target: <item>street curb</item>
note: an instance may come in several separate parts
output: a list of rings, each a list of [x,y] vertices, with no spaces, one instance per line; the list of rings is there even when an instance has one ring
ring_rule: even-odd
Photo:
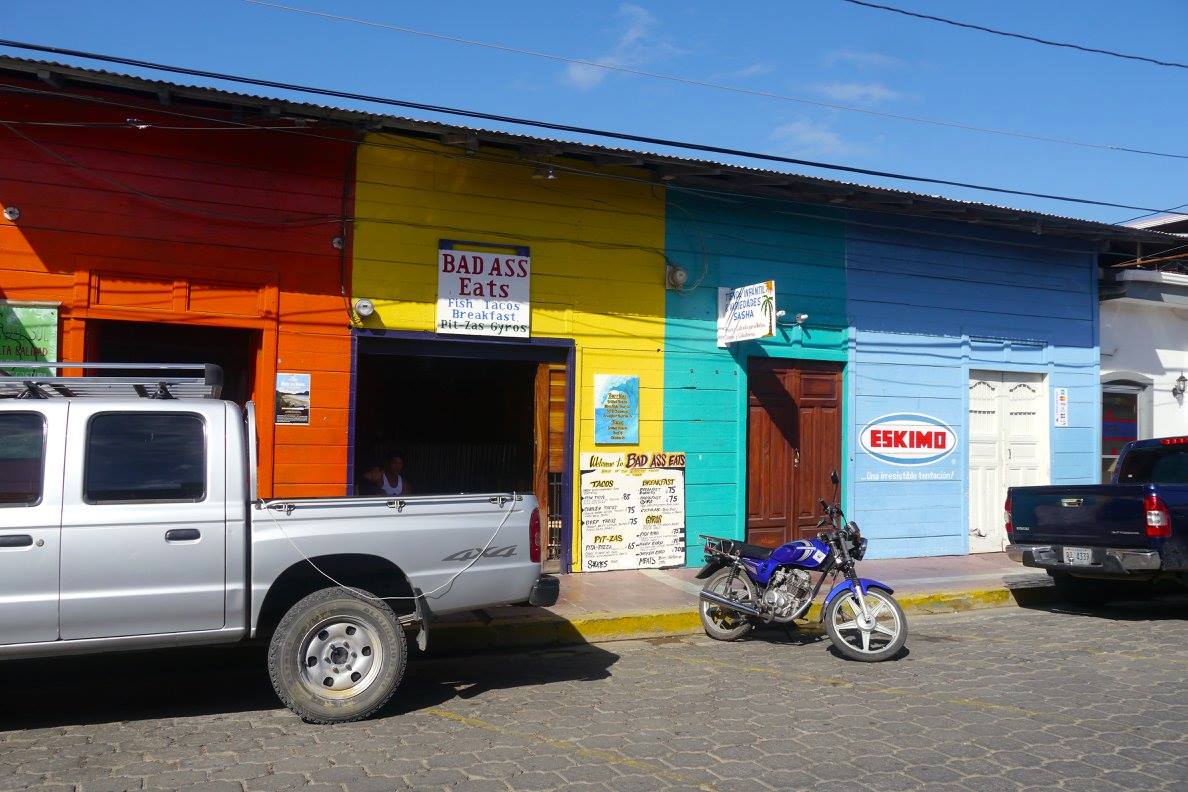
[[[692,608],[678,611],[630,613],[597,613],[571,620],[548,613],[500,619],[438,622],[430,625],[430,645],[434,652],[467,652],[487,649],[538,648],[695,634],[703,632],[698,611]],[[940,614],[1017,605],[1041,605],[1051,600],[1054,591],[1049,585],[1014,588],[989,588],[951,592],[908,594],[896,598],[906,614]],[[820,605],[816,603],[806,615],[813,621],[819,617]]]

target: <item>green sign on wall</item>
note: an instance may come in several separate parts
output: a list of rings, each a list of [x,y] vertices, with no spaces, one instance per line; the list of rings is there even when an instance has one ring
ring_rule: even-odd
[[[58,308],[50,306],[4,302],[0,301],[0,360],[11,361],[55,361],[58,354]],[[29,374],[50,374],[49,369],[32,367],[28,369],[11,369],[7,372],[12,375]]]

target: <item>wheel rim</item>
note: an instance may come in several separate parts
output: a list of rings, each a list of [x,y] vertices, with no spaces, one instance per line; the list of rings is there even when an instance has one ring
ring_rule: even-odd
[[[832,605],[832,617],[835,633],[849,648],[864,654],[876,654],[897,640],[902,630],[903,625],[897,609],[893,607],[888,597],[872,589],[864,595],[872,618],[869,622],[863,619],[860,606],[853,592],[847,591]]]
[[[345,699],[361,694],[376,681],[384,660],[383,647],[379,639],[379,631],[366,621],[350,617],[336,616],[322,621],[309,631],[301,643],[297,659],[302,683],[309,691],[322,698]]]
[[[746,617],[738,612],[724,606],[703,600],[701,606],[703,616],[718,629],[725,631],[733,630],[745,623]],[[709,587],[710,592],[744,603],[750,603],[752,599],[750,587],[740,576],[723,576]]]

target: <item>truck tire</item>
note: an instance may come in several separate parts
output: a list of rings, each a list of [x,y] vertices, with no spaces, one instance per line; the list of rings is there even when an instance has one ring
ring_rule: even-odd
[[[1052,576],[1054,585],[1059,596],[1068,603],[1076,606],[1089,607],[1099,607],[1105,605],[1110,599],[1110,590],[1106,581],[1076,577],[1067,573],[1055,572]]]
[[[343,723],[368,718],[386,704],[399,686],[407,664],[407,647],[404,632],[390,606],[366,592],[357,593],[338,587],[322,589],[307,596],[291,607],[279,623],[270,641],[268,656],[268,670],[274,689],[283,703],[306,722],[317,724]]]

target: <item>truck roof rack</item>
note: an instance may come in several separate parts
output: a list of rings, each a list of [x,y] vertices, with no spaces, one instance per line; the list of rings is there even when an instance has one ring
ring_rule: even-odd
[[[223,372],[220,366],[211,364],[175,363],[49,362],[27,361],[0,361],[0,398],[46,399],[51,398],[112,397],[163,399],[202,398],[220,399],[223,383]],[[82,376],[74,377],[52,376],[29,372],[48,369],[56,374],[63,369],[84,369],[95,371],[137,372],[138,376]]]

